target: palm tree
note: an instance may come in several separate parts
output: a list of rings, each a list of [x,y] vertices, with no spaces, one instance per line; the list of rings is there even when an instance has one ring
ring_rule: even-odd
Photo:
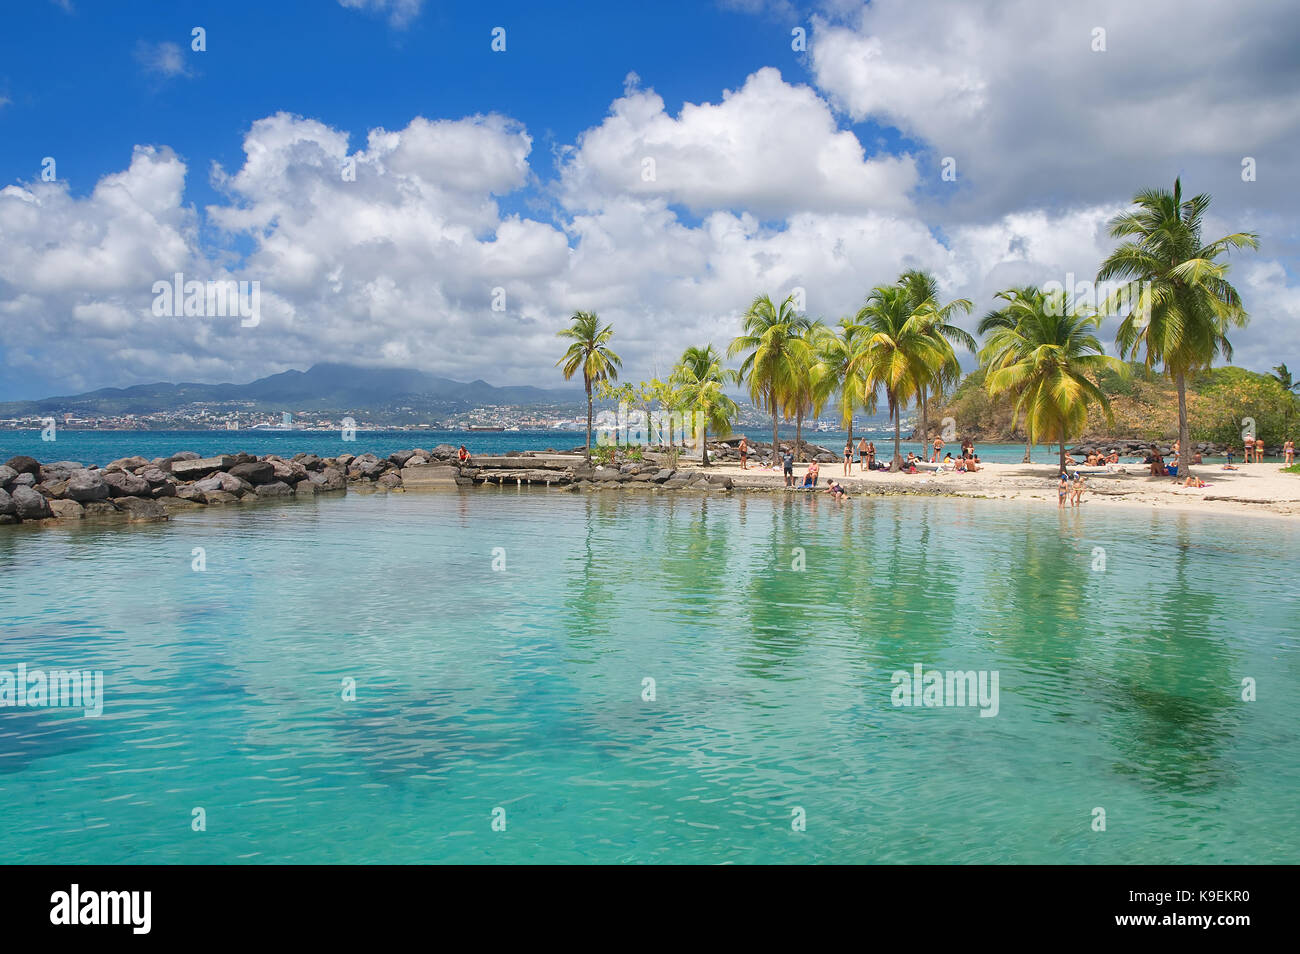
[[[816,390],[817,357],[815,351],[817,339],[825,329],[824,323],[819,320],[810,322],[801,332],[789,357],[791,373],[788,389],[783,401],[783,414],[787,419],[793,415],[796,420],[795,454],[797,461],[802,461],[802,422],[806,414],[819,412]]]
[[[1244,327],[1249,319],[1236,289],[1225,279],[1230,266],[1216,259],[1230,248],[1260,247],[1255,233],[1236,232],[1204,244],[1201,235],[1203,218],[1212,198],[1205,193],[1183,200],[1180,179],[1176,179],[1173,191],[1146,188],[1132,199],[1136,209],[1117,215],[1110,223],[1111,237],[1131,239],[1120,244],[1101,265],[1096,280],[1127,279],[1123,293],[1116,292],[1104,307],[1111,314],[1122,296],[1133,304],[1117,330],[1116,339],[1124,358],[1143,352],[1148,369],[1158,362],[1175,381],[1178,395],[1180,461],[1185,472],[1192,457],[1186,401],[1186,380],[1192,373],[1210,366],[1219,354],[1230,360],[1232,349],[1226,335],[1229,327]]]
[[[861,407],[868,415],[876,413],[877,393],[874,388],[868,388],[865,374],[867,337],[861,327],[848,318],[842,318],[838,324],[839,333],[823,324],[814,341],[815,362],[813,375],[814,385],[814,413],[818,415],[831,398],[838,400],[842,427],[848,432],[848,443],[852,445],[854,412]]]
[[[1022,316],[1027,310],[1023,308],[1008,307],[988,311],[977,325],[977,333],[983,338],[996,329],[1014,329]],[[1039,290],[1032,286],[1022,286],[1001,291],[994,295],[1012,305],[1018,302],[1032,302],[1035,295],[1039,294]],[[1026,434],[1026,445],[1022,463],[1031,463],[1032,440]]]
[[[678,401],[697,415],[700,423],[701,459],[702,466],[708,466],[707,437],[710,428],[720,433],[728,432],[732,421],[738,412],[738,405],[724,391],[728,384],[739,383],[738,372],[722,368],[722,357],[712,345],[704,347],[688,347],[674,369],[670,380],[678,387]]]
[[[1300,391],[1300,381],[1293,380],[1292,376],[1286,364],[1284,363],[1274,367],[1272,377],[1280,384],[1287,395],[1289,402],[1285,414],[1285,426],[1289,437],[1291,412],[1295,402],[1295,393]]]
[[[959,345],[974,353],[977,347],[975,339],[966,331],[951,323],[951,318],[959,312],[969,314],[973,302],[961,297],[940,306],[938,283],[929,271],[912,269],[904,272],[897,282],[907,290],[912,313],[926,315],[932,333],[941,337],[951,344]],[[918,393],[921,431],[922,457],[928,459],[928,416],[927,397],[952,385],[960,378],[960,367],[955,358],[936,369],[934,379],[920,382]]]
[[[1104,354],[1102,344],[1092,332],[1100,323],[1100,315],[1087,308],[1071,307],[1063,290],[1047,293],[1036,290],[1027,297],[1000,295],[1011,302],[1006,308],[1012,320],[994,327],[979,356],[987,365],[986,387],[991,395],[1011,394],[1017,398],[1012,421],[1013,427],[1022,414],[1031,442],[1060,442],[1060,468],[1065,471],[1065,447],[1072,434],[1081,434],[1086,426],[1089,402],[1098,403],[1112,426],[1113,417],[1107,397],[1089,376],[1108,368],[1125,375],[1127,367],[1121,360]]]
[[[612,334],[612,323],[601,327],[597,313],[578,310],[571,318],[571,326],[557,333],[558,337],[570,339],[572,343],[556,364],[563,367],[564,380],[570,380],[581,368],[587,398],[586,459],[590,464],[593,415],[593,383],[617,379],[622,359],[608,347]]]
[[[907,290],[899,284],[875,286],[854,322],[864,327],[865,343],[864,368],[867,388],[873,391],[878,387],[884,388],[889,412],[894,422],[894,456],[890,470],[900,469],[902,462],[901,452],[900,417],[902,407],[920,392],[921,387],[930,381],[952,356],[952,348],[943,337],[932,333],[930,318],[925,314],[913,314]]]
[[[743,317],[743,333],[732,341],[728,349],[729,357],[747,353],[739,371],[742,380],[747,382],[751,399],[760,407],[773,415],[773,461],[779,459],[778,417],[785,408],[786,399],[793,386],[797,368],[807,345],[804,334],[811,325],[807,318],[796,313],[793,295],[787,297],[778,308],[766,294],[756,297]]]

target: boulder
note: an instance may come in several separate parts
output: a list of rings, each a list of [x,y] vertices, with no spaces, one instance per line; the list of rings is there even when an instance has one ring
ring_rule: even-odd
[[[177,498],[191,501],[199,504],[203,504],[207,503],[205,492],[201,490],[194,484],[181,484],[176,489]]]
[[[294,460],[301,464],[306,470],[320,470],[323,466],[323,461],[318,455],[312,454],[301,454],[295,456]]]
[[[70,499],[83,503],[107,498],[110,493],[110,489],[99,472],[95,471],[80,471],[69,478],[65,496]]]
[[[412,450],[396,451],[388,456],[388,460],[399,468],[404,466],[416,453]]]
[[[319,493],[342,490],[346,490],[347,482],[345,475],[335,467],[327,467],[319,472],[314,472],[309,475],[308,481],[316,488],[314,492]]]
[[[273,460],[274,479],[292,484],[306,478],[308,474],[307,468],[297,462],[289,462],[281,460]]]
[[[199,453],[188,451],[183,451],[172,455],[167,459],[173,463],[180,461],[190,461],[200,459]]]
[[[103,500],[95,500],[87,502],[83,504],[84,513],[85,517],[112,515],[116,515],[118,511],[108,499]]]
[[[177,479],[185,481],[197,480],[219,471],[228,471],[236,462],[234,458],[228,455],[218,457],[174,460],[172,466],[172,473]]]
[[[49,500],[64,498],[68,484],[67,480],[60,480],[51,477],[39,484],[34,488]]]
[[[0,516],[12,516],[17,514],[17,507],[10,494],[2,488],[0,488]]]
[[[49,504],[51,512],[59,519],[82,519],[84,515],[84,507],[79,503],[73,500],[52,500]]]
[[[458,448],[446,443],[435,446],[431,451],[429,455],[431,459],[445,460],[457,456]]]
[[[652,479],[656,483],[663,483],[672,478],[675,472],[672,468],[663,468],[654,474]]]
[[[204,491],[204,496],[208,505],[219,505],[234,504],[239,502],[239,498],[234,494],[220,490]]]
[[[342,469],[346,471],[354,459],[354,455],[348,454],[342,454],[336,460],[336,464]]]
[[[19,486],[33,488],[38,481],[36,476],[29,472],[22,472],[13,477],[9,484],[10,491]]]
[[[169,481],[165,481],[162,483],[151,487],[150,496],[155,499],[159,499],[169,497],[175,497],[177,494],[177,484]]]
[[[74,473],[85,469],[84,465],[77,462],[67,461],[60,461],[41,465],[40,472],[41,480],[47,482],[54,480],[66,480]]]
[[[134,522],[150,522],[167,520],[168,516],[164,507],[155,500],[131,496],[114,498],[112,503],[120,511],[126,514],[129,521]]]
[[[228,473],[232,476],[245,480],[250,484],[254,486],[271,483],[277,479],[277,464],[266,461],[256,461],[236,464],[229,468]]]
[[[292,487],[282,481],[274,481],[274,482],[258,485],[255,489],[256,495],[260,498],[272,498],[292,496],[294,492]]]
[[[47,499],[31,487],[20,485],[14,488],[10,494],[15,505],[15,513],[22,520],[34,520],[49,517],[52,513]],[[23,472],[29,475],[31,472]]]
[[[168,473],[157,466],[151,464],[140,471],[139,476],[146,480],[152,488],[156,488],[161,485],[171,483]]]
[[[7,465],[0,465],[0,489],[6,488],[13,479],[17,475],[17,471]]]
[[[213,491],[222,491],[234,494],[240,494],[253,490],[253,485],[247,481],[231,473],[223,472],[218,472],[193,484],[195,488],[205,493]]]
[[[198,509],[204,505],[200,502],[192,499],[188,499],[177,497],[169,497],[158,500],[168,515],[185,510]]]
[[[35,477],[39,475],[40,463],[30,456],[19,455],[13,457],[6,462],[6,466],[14,471],[18,474],[29,473]]]
[[[103,482],[108,486],[110,497],[137,497],[148,494],[150,489],[149,482],[143,478],[125,471],[106,472],[103,477]]]
[[[110,463],[107,467],[133,471],[150,463],[150,462],[144,458],[139,456],[131,456],[116,460]]]
[[[385,489],[394,489],[401,488],[403,484],[402,476],[399,473],[390,471],[380,476],[376,482],[376,485]]]

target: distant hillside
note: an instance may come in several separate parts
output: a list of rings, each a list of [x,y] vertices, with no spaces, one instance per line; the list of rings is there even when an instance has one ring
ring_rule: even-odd
[[[233,405],[274,412],[283,409],[337,412],[368,408],[378,409],[399,404],[442,413],[487,405],[576,406],[586,401],[580,389],[551,390],[529,387],[494,387],[481,380],[463,383],[414,370],[365,368],[329,363],[316,365],[305,371],[290,370],[243,384],[156,383],[125,388],[106,388],[78,395],[59,396],[31,401],[0,403],[0,418],[69,413],[82,417],[134,414],[140,415],[177,410],[191,404]]]
[[[1254,418],[1257,434],[1271,446],[1282,442],[1300,423],[1300,402],[1270,376],[1234,367],[1223,367],[1200,373],[1190,380],[1187,399],[1192,440],[1225,443],[1240,441],[1244,418]],[[1083,441],[1105,437],[1171,440],[1178,435],[1177,392],[1171,379],[1157,372],[1148,372],[1143,365],[1133,362],[1129,379],[1112,372],[1102,374],[1097,383],[1110,400],[1116,426],[1108,428],[1103,412],[1095,405],[1089,408],[1089,425]],[[1011,429],[1013,401],[1008,398],[992,399],[987,392],[982,368],[968,375],[944,405],[931,405],[930,420],[933,429],[944,416],[955,418],[959,434],[990,442],[1015,442],[1025,440],[1023,429]]]

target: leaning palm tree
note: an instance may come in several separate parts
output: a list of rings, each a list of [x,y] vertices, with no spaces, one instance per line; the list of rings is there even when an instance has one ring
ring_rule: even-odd
[[[803,336],[811,324],[808,319],[796,313],[793,295],[787,297],[778,308],[766,294],[754,299],[743,318],[743,332],[730,343],[728,356],[746,354],[739,371],[742,380],[747,383],[751,399],[762,409],[772,414],[772,444],[773,462],[779,457],[778,419],[785,407],[787,398],[794,385],[796,370],[808,345]]]
[[[1116,313],[1122,300],[1132,305],[1118,327],[1116,339],[1124,358],[1143,353],[1147,368],[1158,363],[1174,381],[1178,393],[1180,458],[1185,472],[1191,459],[1186,393],[1187,378],[1210,365],[1221,354],[1229,360],[1233,351],[1226,335],[1229,327],[1244,327],[1249,319],[1236,289],[1226,280],[1230,265],[1217,259],[1231,248],[1260,247],[1255,233],[1235,232],[1205,244],[1201,235],[1203,218],[1212,198],[1205,192],[1184,201],[1180,179],[1176,179],[1173,191],[1146,188],[1132,199],[1136,208],[1116,216],[1110,223],[1110,236],[1125,239],[1100,266],[1096,281],[1126,280],[1121,290],[1112,295],[1103,306],[1105,313]]]
[[[1033,286],[1020,286],[996,292],[995,297],[1009,304],[999,309],[993,309],[986,313],[977,326],[977,332],[983,339],[996,329],[1014,329],[1024,314],[1031,312],[1023,308],[1012,307],[1018,302],[1032,303],[1039,290]],[[1032,442],[1027,434],[1023,463],[1031,463]],[[982,363],[987,365],[993,356],[981,359]],[[983,356],[985,351],[979,352]]]
[[[921,387],[935,377],[937,369],[941,368],[951,359],[952,349],[942,336],[932,334],[929,319],[924,315],[913,315],[906,288],[896,284],[875,287],[854,322],[864,327],[861,333],[865,336],[864,368],[867,387],[873,391],[878,387],[884,389],[889,413],[894,423],[894,455],[890,470],[898,470],[902,465],[900,423],[901,408],[919,394]]]
[[[951,344],[961,346],[974,353],[977,347],[976,340],[967,332],[950,322],[958,312],[969,314],[973,305],[969,299],[959,298],[944,304],[940,304],[938,284],[933,275],[927,271],[913,269],[904,272],[897,282],[907,290],[910,307],[913,314],[923,314],[927,317],[931,333],[941,337]],[[920,382],[918,394],[922,456],[928,459],[928,397],[956,383],[960,376],[960,365],[954,359],[935,370],[934,379]]]
[[[608,347],[613,333],[611,323],[601,327],[598,316],[595,312],[578,311],[571,318],[571,326],[558,332],[557,336],[573,341],[556,365],[562,367],[564,379],[569,380],[581,369],[587,401],[586,444],[586,458],[589,464],[591,455],[591,436],[593,421],[593,384],[617,379],[622,359]]]
[[[842,426],[847,432],[848,443],[852,445],[854,413],[860,407],[866,414],[875,414],[877,407],[877,391],[873,388],[868,388],[865,371],[867,338],[862,328],[847,317],[838,322],[838,332],[823,325],[814,342],[816,361],[813,371],[814,414],[818,415],[832,398],[838,402]]]
[[[1013,427],[1022,416],[1031,442],[1060,442],[1060,468],[1064,472],[1066,441],[1085,430],[1090,402],[1098,404],[1113,427],[1113,416],[1107,396],[1094,383],[1095,374],[1108,368],[1125,375],[1128,366],[1118,359],[1104,354],[1102,344],[1092,332],[1100,323],[1100,316],[1091,309],[1071,306],[1062,290],[1048,293],[1037,291],[1023,299],[1018,294],[1006,309],[1014,320],[994,327],[980,354],[987,367],[986,387],[991,396],[1012,395],[1016,400],[1012,421]]]
[[[729,432],[731,423],[739,411],[736,402],[725,393],[726,385],[739,383],[739,373],[722,367],[722,357],[712,345],[704,347],[688,347],[673,370],[670,380],[677,386],[677,400],[694,414],[699,422],[702,466],[708,466],[707,436],[710,429],[720,433]]]

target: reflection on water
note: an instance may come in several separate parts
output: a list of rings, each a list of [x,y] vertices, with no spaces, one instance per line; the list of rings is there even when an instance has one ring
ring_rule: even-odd
[[[155,527],[76,527],[0,534],[0,671],[26,664],[105,671],[105,715],[95,721],[66,710],[0,709],[0,849],[18,861],[534,861],[1195,862],[1300,860],[1289,815],[1299,770],[1294,580],[1300,534],[1284,522],[1220,520],[1136,511],[1071,513],[986,501],[862,497],[841,505],[824,497],[550,493],[507,488],[460,493],[357,496],[272,507],[202,511]],[[890,675],[918,664],[927,669],[998,672],[1000,714],[982,719],[973,708],[894,708]],[[209,831],[190,831],[192,807],[206,809]],[[191,571],[192,547],[206,548],[207,572]],[[791,832],[792,808],[807,812],[808,831]],[[1258,701],[1241,701],[1245,678],[1259,681]],[[1107,832],[1090,830],[1096,806],[1107,809]],[[496,807],[509,817],[506,833],[490,829]]]

